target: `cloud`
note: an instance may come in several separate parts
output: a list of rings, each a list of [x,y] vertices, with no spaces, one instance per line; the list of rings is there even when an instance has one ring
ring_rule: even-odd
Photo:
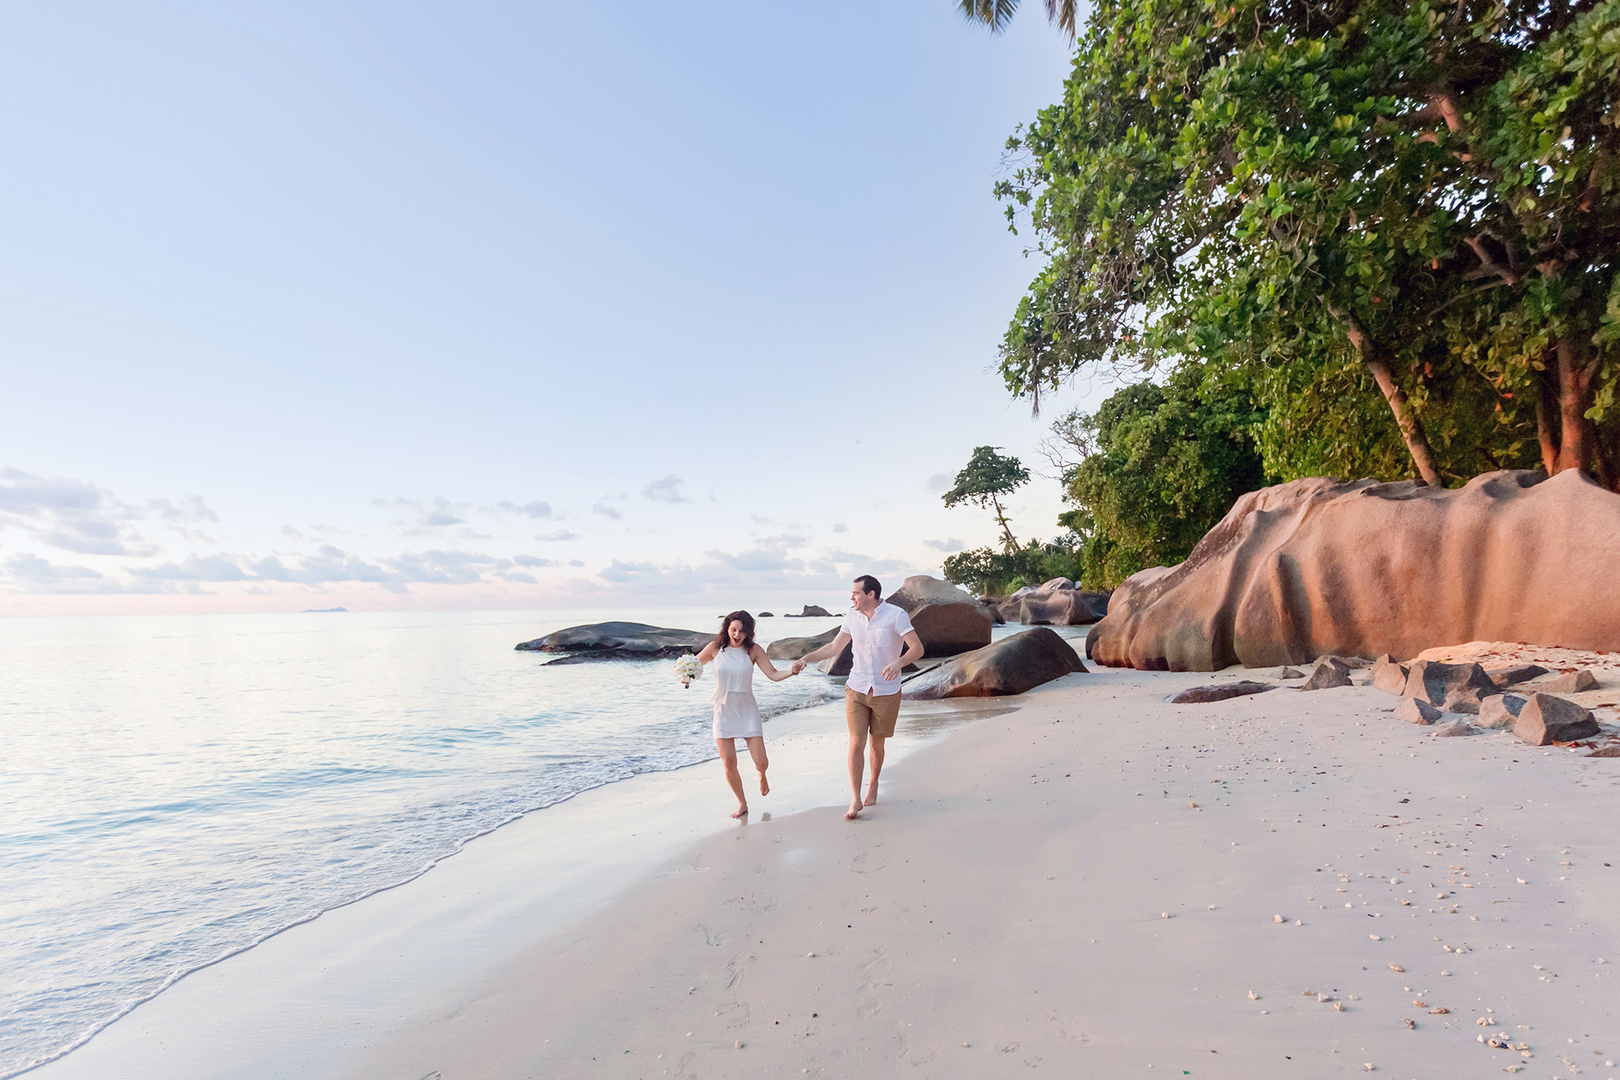
[[[642,495],[649,500],[665,502],[672,504],[687,503],[691,501],[679,490],[684,481],[679,477],[672,474],[648,484],[642,491]]]
[[[97,485],[76,479],[42,477],[9,467],[0,468],[0,527],[19,527],[41,543],[78,554],[149,556],[161,550],[147,541],[131,523],[155,514],[190,521],[195,513],[213,514],[199,500],[183,500],[180,507],[166,500],[152,500],[143,508],[124,501]]]
[[[578,534],[565,529],[550,533],[537,535],[533,538],[538,541],[549,542],[558,542],[574,540],[579,538]]]
[[[614,558],[609,566],[598,572],[598,576],[605,580],[618,583],[633,582],[641,583],[660,580],[662,576],[660,569],[654,564],[649,562],[635,563],[626,563]]]
[[[46,584],[72,579],[98,579],[104,576],[94,569],[81,566],[59,566],[31,554],[19,553],[8,558],[3,565],[5,569],[13,578],[39,584]]]
[[[759,546],[781,548],[796,548],[804,546],[807,541],[804,536],[791,534],[784,534],[775,536],[761,538],[758,542]]]
[[[185,496],[176,503],[167,498],[148,499],[145,504],[145,509],[148,516],[176,523],[193,523],[209,521],[215,522],[219,520],[218,515],[199,496]]]
[[[466,524],[464,515],[470,508],[469,504],[453,503],[442,496],[433,498],[431,503],[401,498],[390,500],[373,500],[374,504],[381,507],[399,507],[410,511],[414,516],[410,528],[404,531],[404,536],[421,535],[432,530]],[[403,520],[394,524],[404,525]]]
[[[764,572],[791,570],[797,571],[805,569],[804,560],[786,557],[780,549],[764,548],[753,548],[734,555],[719,551],[709,551],[704,554],[715,565],[743,571]]]
[[[603,502],[598,502],[592,508],[594,513],[607,517],[613,520],[621,520],[622,514],[618,509]]]
[[[965,543],[961,540],[953,538],[942,540],[929,539],[921,541],[924,546],[945,553],[961,552],[965,547]]]
[[[518,555],[513,557],[511,561],[514,565],[530,567],[552,567],[562,565],[555,560],[525,555]]]
[[[848,527],[843,523],[835,523],[832,527],[832,532],[839,534],[848,532]]]
[[[517,504],[510,501],[503,501],[497,504],[497,508],[508,513],[520,514],[531,518],[542,519],[548,519],[552,517],[552,509],[549,503],[541,500],[535,500],[524,504]]]
[[[951,488],[954,479],[950,474],[942,473],[936,473],[929,477],[925,485],[928,492],[934,495],[942,495]]]

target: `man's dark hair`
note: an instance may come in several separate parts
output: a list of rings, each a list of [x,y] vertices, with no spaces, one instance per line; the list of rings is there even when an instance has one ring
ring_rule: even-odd
[[[880,582],[874,577],[870,575],[862,575],[853,579],[853,583],[861,586],[863,592],[874,594],[878,600],[882,600],[882,587]]]

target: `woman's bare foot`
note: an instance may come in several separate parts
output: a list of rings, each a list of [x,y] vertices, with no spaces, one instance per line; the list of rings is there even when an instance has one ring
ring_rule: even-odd
[[[729,815],[732,819],[739,819],[747,816],[749,812],[748,807],[743,803],[736,811]]]
[[[759,773],[760,789],[761,796],[768,795],[770,790],[766,775],[763,771]]]
[[[869,785],[864,802],[864,807],[870,807],[877,804],[877,786],[876,783]]]
[[[849,820],[855,820],[859,815],[862,808],[861,800],[853,799],[849,809],[846,812],[845,817]]]

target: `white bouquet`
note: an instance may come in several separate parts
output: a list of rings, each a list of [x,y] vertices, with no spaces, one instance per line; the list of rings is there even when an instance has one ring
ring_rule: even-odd
[[[695,655],[687,654],[678,658],[675,664],[675,671],[683,686],[689,688],[692,681],[699,678],[702,673],[702,664]]]

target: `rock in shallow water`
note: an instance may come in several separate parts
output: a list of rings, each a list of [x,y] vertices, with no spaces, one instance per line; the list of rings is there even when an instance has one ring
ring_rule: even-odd
[[[675,656],[700,650],[713,639],[713,635],[688,630],[663,628],[640,623],[616,621],[570,627],[515,646],[518,651],[560,652],[605,659],[613,658],[640,659]]]

